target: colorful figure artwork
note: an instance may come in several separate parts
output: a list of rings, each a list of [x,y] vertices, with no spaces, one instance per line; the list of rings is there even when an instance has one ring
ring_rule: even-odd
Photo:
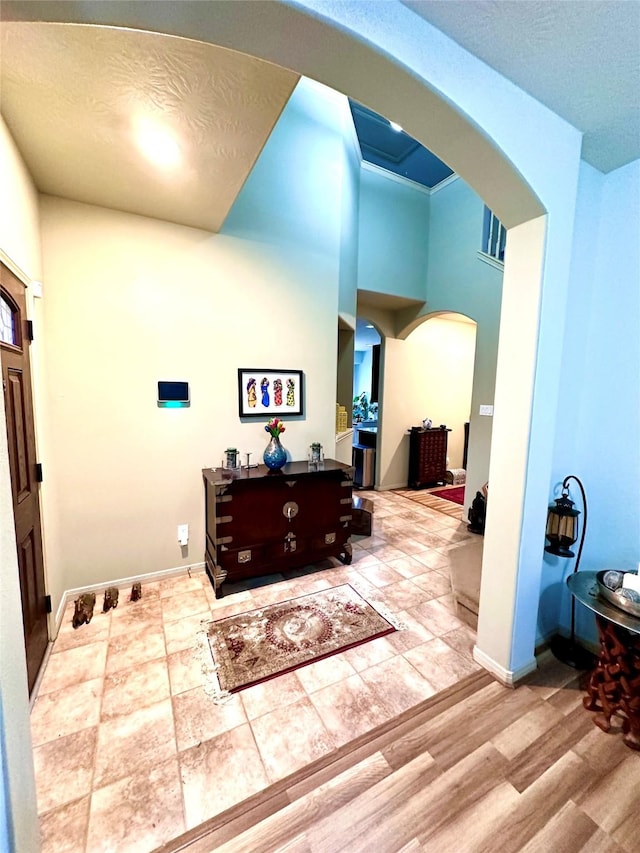
[[[302,415],[304,398],[304,375],[302,370],[271,369],[258,366],[252,368],[238,369],[237,401],[240,418],[251,418],[276,415]]]
[[[269,407],[270,403],[269,386],[269,381],[265,376],[261,382],[260,386],[262,395],[261,401],[263,406]]]
[[[247,395],[248,407],[255,408],[257,400],[256,389],[256,382],[255,378],[251,377],[247,384]]]
[[[283,384],[281,378],[275,379],[273,384],[274,398],[274,405],[278,406],[282,406],[283,398]]]
[[[286,405],[291,407],[295,405],[295,381],[291,378],[287,380],[287,392]]]

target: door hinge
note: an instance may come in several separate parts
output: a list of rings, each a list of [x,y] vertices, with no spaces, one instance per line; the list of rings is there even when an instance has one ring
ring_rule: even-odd
[[[35,474],[36,482],[40,483],[43,482],[43,467],[42,463],[36,463],[35,468]]]
[[[47,613],[52,613],[52,603],[51,596],[49,595],[45,595],[45,608]]]
[[[26,323],[27,333],[27,337],[29,341],[33,341],[34,339],[33,325],[33,321],[27,319]]]

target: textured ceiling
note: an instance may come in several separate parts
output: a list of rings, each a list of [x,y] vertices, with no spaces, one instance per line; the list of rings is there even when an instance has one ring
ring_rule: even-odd
[[[4,23],[1,30],[2,113],[40,192],[215,231],[221,226],[299,78],[290,71],[232,51],[202,43],[149,33],[87,26],[34,23]],[[139,123],[158,124],[174,136],[180,159],[172,168],[159,168],[143,156],[133,138]]]
[[[254,58],[204,43],[138,31],[64,24],[4,22],[0,25],[1,111],[36,183],[43,192],[214,231],[220,228],[299,78],[296,74]],[[446,0],[403,0],[404,4],[584,132],[583,157],[604,172],[640,157],[640,3],[636,0],[612,3],[605,0]],[[175,167],[162,169],[145,159],[134,142],[133,127],[141,119],[158,121],[176,136],[181,160]]]
[[[601,171],[608,172],[640,157],[640,3],[636,0],[474,0],[401,0],[405,5],[584,133],[582,157]]]

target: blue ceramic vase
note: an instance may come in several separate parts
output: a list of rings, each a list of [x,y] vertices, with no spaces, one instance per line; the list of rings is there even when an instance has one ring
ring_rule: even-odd
[[[263,457],[264,464],[271,470],[279,470],[286,464],[287,458],[286,451],[281,444],[279,438],[272,436],[264,452]]]

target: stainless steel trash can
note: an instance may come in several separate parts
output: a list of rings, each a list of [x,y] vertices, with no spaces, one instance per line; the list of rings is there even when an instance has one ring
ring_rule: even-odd
[[[352,457],[352,464],[354,468],[354,486],[361,488],[372,488],[374,484],[375,472],[375,449],[358,444],[353,446]]]

